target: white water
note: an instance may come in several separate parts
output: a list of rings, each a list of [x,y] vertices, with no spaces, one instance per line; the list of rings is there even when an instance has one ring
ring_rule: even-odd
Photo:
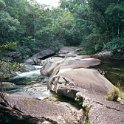
[[[49,90],[48,90],[46,85],[43,85],[39,83],[38,83],[36,84],[35,84],[23,87],[19,92],[16,92],[16,94],[21,94],[19,95],[23,94],[28,95],[41,100],[47,97],[51,96],[51,94]]]
[[[16,78],[22,77],[27,78],[34,78],[40,76],[40,69],[38,70],[32,70],[34,71],[19,73],[21,72],[16,72],[17,76],[13,77]]]

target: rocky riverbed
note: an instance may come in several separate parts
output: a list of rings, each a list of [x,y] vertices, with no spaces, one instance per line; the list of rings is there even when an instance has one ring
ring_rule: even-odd
[[[14,79],[19,79],[19,84],[17,90],[8,92],[12,94],[6,94],[6,98],[11,106],[15,106],[27,115],[30,115],[37,118],[44,117],[54,121],[58,124],[124,124],[124,108],[123,101],[120,97],[118,102],[111,101],[107,100],[108,93],[114,89],[115,89],[115,86],[101,74],[96,68],[101,62],[99,59],[86,55],[77,55],[78,48],[72,47],[63,47],[59,52],[57,56],[46,58],[43,60],[38,59],[38,64],[40,61],[40,67],[35,67],[30,65],[31,71],[30,68],[27,72],[19,73],[12,80],[18,81]],[[51,122],[44,120],[43,124],[51,124]],[[61,96],[67,99],[65,102],[61,101]],[[24,85],[23,81],[27,81],[29,85]],[[60,99],[54,97],[59,95]],[[35,63],[37,60],[36,55],[35,57]],[[21,81],[20,79],[25,79]],[[69,101],[73,101],[72,103]]]

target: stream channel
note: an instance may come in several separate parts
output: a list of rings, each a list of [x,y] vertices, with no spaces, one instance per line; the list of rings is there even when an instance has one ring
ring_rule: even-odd
[[[16,72],[17,74],[18,75],[10,79],[10,83],[11,82],[17,85],[16,86],[16,87],[12,89],[7,91],[9,93],[15,94],[14,93],[22,95],[28,95],[35,98],[39,99],[43,99],[52,95],[48,89],[47,91],[47,81],[50,80],[46,77],[42,77],[40,73],[40,68],[41,70],[42,66],[34,65],[27,65],[23,64],[25,65],[26,72]],[[102,75],[103,75],[115,85],[121,87],[122,90],[124,90],[124,60],[110,59],[103,59],[101,64],[95,68],[98,69]]]

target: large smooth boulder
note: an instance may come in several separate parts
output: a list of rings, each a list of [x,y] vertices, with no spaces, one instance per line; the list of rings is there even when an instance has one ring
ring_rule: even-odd
[[[55,51],[51,49],[47,49],[45,50],[44,50],[32,56],[35,58],[40,59],[45,59],[51,56],[55,55]]]
[[[57,57],[52,57],[41,61],[41,65],[44,67],[40,69],[42,70],[40,71],[41,73],[41,75],[45,76],[49,76],[53,73],[52,72],[56,66],[63,62],[65,60],[63,58]]]
[[[58,93],[59,91],[62,95],[63,90],[64,92],[65,95],[65,89],[64,91],[63,88],[68,89],[67,93],[67,97],[69,93],[69,87],[71,92],[71,89],[76,89],[76,92],[79,92],[83,90],[92,94],[100,94],[104,96],[107,95],[108,92],[113,89],[114,86],[103,76],[96,70],[92,69],[90,69],[83,68],[77,69],[67,68],[61,69],[61,67],[59,71],[58,69],[58,73],[54,72],[52,73],[56,73],[51,76],[49,84],[50,90],[54,91]],[[68,96],[73,98],[75,98],[75,94],[74,96]]]
[[[79,57],[71,58],[72,57],[65,59],[62,63],[62,64],[60,68],[70,68],[74,69],[79,68],[87,68],[96,66],[100,64],[102,62],[98,59],[92,58],[83,58],[83,59]]]
[[[92,69],[82,68],[77,69],[56,67],[53,72],[50,79],[48,87],[49,87],[49,89],[57,94],[65,96],[70,98],[77,102],[79,104],[83,106],[83,110],[85,110],[84,107],[88,107],[90,108],[88,114],[88,116],[90,123],[99,124],[123,124],[124,122],[124,116],[123,118],[124,110],[124,105],[121,104],[116,102],[110,101],[107,100],[107,96],[108,92],[112,90],[115,87],[107,79],[96,70]],[[83,111],[84,114],[87,111]]]
[[[78,56],[76,57],[70,57],[62,59],[59,59],[55,61],[47,61],[47,63],[43,65],[43,68],[41,70],[41,75],[50,76],[55,68],[59,65],[60,68],[67,68],[65,69],[70,68],[74,68],[72,69],[79,68],[87,68],[95,66],[100,64],[101,63],[99,59],[91,58],[83,58],[82,56]]]
[[[40,64],[41,60],[44,59],[45,59],[54,55],[55,55],[55,51],[51,49],[48,49],[44,50],[34,55],[30,58],[25,61],[26,64]]]
[[[74,107],[73,107],[70,105],[66,103],[62,102],[57,102],[50,100],[52,101],[46,100],[38,100],[27,96],[17,95],[6,95],[6,97],[8,101],[8,103],[12,106],[14,106],[22,111],[24,114],[33,116],[34,117],[39,117],[37,118],[44,117],[50,119],[48,120],[52,120],[56,122],[58,123],[56,124],[80,124],[79,121],[81,116],[82,116],[78,110]]]

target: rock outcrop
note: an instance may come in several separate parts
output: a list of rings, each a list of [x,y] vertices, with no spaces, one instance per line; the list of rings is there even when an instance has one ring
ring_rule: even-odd
[[[49,86],[48,86],[50,90],[58,94],[58,95],[62,95],[68,97],[72,99],[84,107],[91,106],[91,108],[88,114],[89,120],[91,123],[98,124],[110,124],[108,123],[117,124],[123,124],[124,122],[123,113],[124,115],[124,105],[122,105],[119,103],[114,102],[110,101],[107,100],[107,93],[115,87],[103,76],[96,70],[92,69],[88,69],[84,68],[77,69],[67,68],[61,69],[61,67],[60,66],[59,70],[54,70],[49,83]]]
[[[77,68],[87,68],[95,66],[100,64],[100,60],[99,59],[89,58],[84,58],[81,56],[76,56],[78,57],[74,57],[62,58],[64,59],[60,58],[59,59],[53,58],[52,62],[51,60],[49,60],[44,64],[42,69],[41,70],[41,74],[46,76],[50,76],[55,68],[56,68],[60,66],[62,66],[59,68],[64,68],[62,69],[67,68],[65,69],[70,68],[74,69]]]
[[[67,68],[63,68],[65,69],[60,69],[57,74],[52,77],[51,78],[49,84],[50,87],[53,92],[54,89],[57,93],[60,92],[62,93],[62,89],[65,87],[66,88],[68,93],[67,94],[68,96],[69,90],[69,88],[71,93],[71,89],[76,89],[75,92],[81,92],[81,90],[84,90],[89,93],[94,94],[101,94],[103,97],[103,95],[107,95],[108,92],[114,88],[114,86],[103,76],[96,70],[92,69],[87,69],[83,68],[77,69]],[[73,96],[73,100],[74,98],[76,96]]]
[[[9,106],[14,106],[24,113],[25,115],[29,115],[36,118],[47,118],[47,120],[51,120],[57,124],[81,124],[80,121],[81,116],[81,112],[72,106],[66,103],[62,102],[58,102],[46,100],[41,100],[43,101],[37,100],[27,96],[26,98],[26,96],[14,95],[6,95],[6,98],[8,102],[11,105]],[[54,123],[49,123],[52,124]]]
[[[20,94],[16,93],[12,94],[13,95],[4,94],[7,101],[7,105],[0,100],[0,117],[3,117],[2,119],[0,118],[0,123],[6,121],[6,113],[10,120],[17,119],[19,124],[21,120],[26,120],[24,121],[29,122],[36,124],[85,124],[89,123],[94,124],[124,124],[124,107],[123,103],[108,101],[107,98],[108,92],[113,90],[116,87],[102,75],[97,70],[93,68],[101,63],[100,59],[92,58],[89,56],[81,56],[77,55],[77,48],[70,47],[72,48],[64,47],[66,48],[61,49],[59,53],[59,57],[53,57],[40,61],[45,58],[41,53],[34,55],[32,60],[36,65],[37,61],[43,67],[39,70],[34,70],[38,72],[38,76],[41,72],[42,77],[47,76],[49,77],[49,82],[47,79],[48,85],[48,89],[53,92],[57,95],[63,96],[67,99],[70,99],[77,104],[79,108],[72,106],[69,101],[63,102],[58,101],[58,99],[52,98],[50,93],[50,98],[41,99],[40,95],[42,95],[43,85],[39,84],[35,84],[30,86],[25,87]],[[14,115],[19,113],[19,117]],[[22,75],[24,77],[27,72]],[[46,86],[44,91],[47,91]],[[30,71],[28,74],[32,74]],[[44,54],[48,57],[49,55]],[[7,106],[10,105],[10,107]],[[19,110],[17,111],[14,110]],[[23,116],[22,114],[23,111]]]
[[[81,56],[78,56],[74,57],[65,57],[63,60],[54,62],[55,63],[48,63],[44,65],[48,67],[47,68],[43,67],[41,71],[41,74],[48,76],[50,76],[50,79],[48,84],[48,88],[53,92],[59,95],[61,95],[72,99],[80,105],[82,106],[83,112],[83,123],[87,117],[91,123],[98,124],[110,124],[108,123],[117,124],[123,124],[124,122],[123,113],[124,115],[124,106],[121,104],[116,102],[110,101],[107,100],[107,96],[108,92],[112,90],[115,86],[102,75],[95,69],[93,69],[93,67],[100,64],[100,60],[99,59],[91,58],[88,57],[84,58]],[[86,107],[90,109],[87,111]]]
[[[3,55],[3,56],[2,60],[11,62],[17,60],[21,60],[22,59],[21,54],[15,51],[7,51],[9,52],[5,52]]]
[[[54,55],[55,55],[55,51],[51,49],[47,49],[45,50],[44,50],[34,55],[30,58],[25,61],[26,64],[33,64],[31,65],[36,64],[34,65],[39,64],[40,64],[41,60],[44,59],[45,59]]]

